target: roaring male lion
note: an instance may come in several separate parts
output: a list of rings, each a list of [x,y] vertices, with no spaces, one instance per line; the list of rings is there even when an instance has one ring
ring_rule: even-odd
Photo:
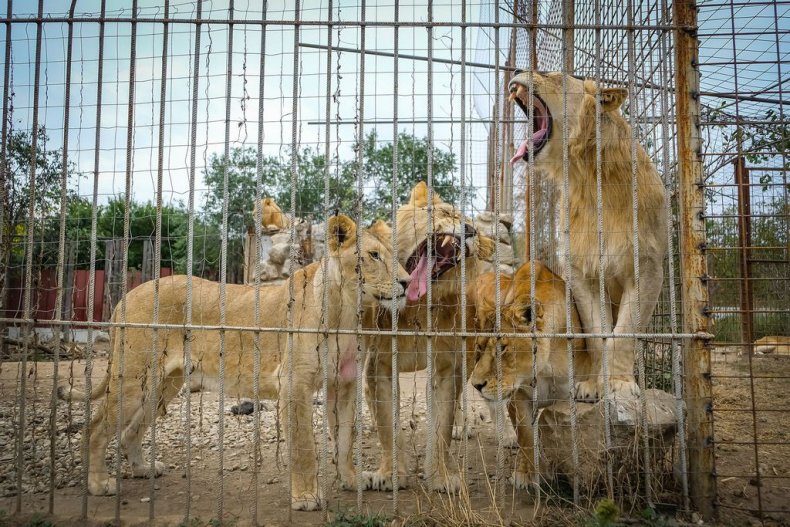
[[[425,473],[431,489],[454,492],[460,489],[461,481],[457,470],[448,460],[454,414],[460,390],[466,379],[462,378],[462,362],[465,358],[463,339],[448,332],[461,330],[462,280],[461,262],[465,261],[465,283],[471,287],[478,273],[478,258],[488,257],[493,251],[493,241],[478,234],[470,222],[462,222],[460,211],[442,200],[436,192],[429,201],[429,188],[423,181],[413,188],[409,202],[399,208],[396,215],[397,257],[410,273],[411,280],[407,289],[407,306],[399,313],[398,328],[405,331],[425,331],[429,329],[441,333],[432,337],[398,334],[397,340],[399,372],[419,371],[428,368],[429,346],[433,370],[431,382],[433,386],[431,413],[434,427],[428,433],[431,455],[426,461]],[[381,445],[381,459],[377,471],[365,473],[367,487],[376,490],[392,490],[393,422],[392,410],[393,394],[393,369],[391,336],[374,334],[365,339],[368,355],[366,371],[366,394]],[[381,311],[365,323],[370,327],[386,330],[392,330],[391,314]],[[399,474],[405,474],[404,463],[400,463]],[[469,330],[474,326],[470,315],[467,322]],[[397,452],[406,452],[400,444]],[[399,487],[406,478],[399,478]],[[428,301],[430,283],[430,308]]]
[[[536,334],[548,334],[549,336],[502,337],[499,342],[501,353],[501,378],[497,376],[496,358],[497,354],[497,339],[493,337],[480,337],[476,339],[475,366],[469,381],[488,401],[497,401],[500,393],[503,400],[508,400],[508,412],[515,430],[519,447],[512,481],[516,488],[524,489],[528,487],[534,467],[533,434],[533,359],[535,363],[535,377],[537,396],[534,402],[537,408],[547,407],[557,400],[568,400],[574,388],[569,384],[567,338],[560,336],[568,330],[565,282],[538,261],[522,265],[502,291],[501,331],[508,333],[531,333],[533,320]],[[583,339],[575,339],[572,344],[575,378],[585,379],[590,373],[590,357],[585,348]],[[580,321],[575,307],[571,306],[571,332],[580,332]],[[481,292],[492,304],[494,290],[487,288]],[[535,280],[534,295],[531,288],[531,276],[534,272]],[[490,316],[487,320],[488,330],[494,326]],[[487,272],[481,279],[490,279]]]
[[[600,88],[593,80],[583,80],[559,73],[523,72],[509,82],[510,97],[532,120],[534,133],[519,146],[510,163],[531,158],[537,171],[548,176],[560,189],[559,206],[562,211],[567,198],[570,209],[561,215],[560,233],[569,232],[570,246],[571,286],[584,330],[588,333],[600,333],[611,326],[616,337],[607,339],[608,365],[603,362],[604,339],[588,338],[595,376],[576,383],[576,397],[582,400],[596,400],[603,395],[606,380],[612,394],[637,395],[640,389],[634,379],[635,339],[618,335],[643,332],[650,320],[662,287],[663,263],[667,250],[667,215],[664,184],[643,147],[632,142],[632,130],[619,111],[628,93],[623,88]],[[601,251],[599,247],[598,218],[599,199],[602,213]],[[605,286],[605,299],[599,297],[599,282],[602,278]],[[601,186],[600,197],[597,191],[598,173]],[[563,160],[567,151],[567,172]],[[567,173],[567,197],[564,184]]]
[[[357,328],[358,288],[362,291],[362,308],[403,306],[409,275],[398,263],[394,270],[391,246],[364,230],[358,236],[355,222],[343,214],[328,219],[328,256],[298,271],[286,282],[260,288],[260,321],[255,316],[256,287],[249,285],[226,284],[226,321],[231,327],[224,332],[224,394],[230,398],[279,399],[291,455],[291,505],[295,510],[314,510],[322,504],[317,478],[316,455],[312,418],[313,396],[322,383],[322,344],[327,346],[330,377],[330,397],[338,406],[329,413],[331,430],[336,431],[339,475],[342,487],[349,488],[356,482],[352,453],[357,352],[361,349],[356,335],[332,332]],[[118,427],[118,394],[123,394],[122,444],[135,476],[146,476],[150,471],[143,457],[141,440],[151,421],[152,396],[156,398],[159,415],[184,384],[184,341],[191,340],[191,380],[191,388],[217,389],[220,381],[220,334],[219,330],[153,329],[134,326],[126,329],[122,349],[121,330],[115,329],[111,365],[105,380],[91,392],[91,399],[100,399],[90,424],[88,436],[89,462],[88,484],[91,495],[105,495],[117,492],[117,480],[110,478],[105,465],[106,446]],[[174,276],[159,280],[159,317],[155,322],[153,315],[155,282],[148,282],[126,294],[126,320],[121,319],[121,303],[116,308],[112,319],[118,323],[157,323],[185,325],[188,276]],[[220,284],[193,277],[192,324],[219,326]],[[322,330],[296,333],[288,343],[288,315],[290,290],[293,294],[291,310],[293,328]],[[261,332],[257,344],[255,332],[234,330],[232,326],[282,328],[283,332]],[[260,349],[259,393],[253,392],[255,349]],[[59,396],[64,399],[84,399],[86,394],[59,388]],[[154,337],[158,360],[156,372],[150,369]],[[157,461],[154,471],[160,475],[164,467]],[[325,291],[328,296],[328,312],[323,311]],[[119,374],[119,364],[123,363],[123,379]]]

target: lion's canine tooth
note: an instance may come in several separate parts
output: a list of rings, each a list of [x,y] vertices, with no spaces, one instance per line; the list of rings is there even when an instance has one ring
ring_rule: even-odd
[[[451,236],[449,235],[445,235],[442,242],[441,247],[443,248],[450,242]]]

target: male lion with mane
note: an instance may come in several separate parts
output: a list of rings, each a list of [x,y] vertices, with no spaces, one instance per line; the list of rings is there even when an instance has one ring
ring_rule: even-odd
[[[621,114],[620,109],[628,94],[624,88],[599,88],[594,81],[580,79],[559,73],[540,73],[527,71],[514,77],[509,84],[510,97],[532,120],[534,133],[519,146],[510,163],[531,158],[537,171],[548,176],[560,190],[558,203],[562,211],[567,198],[570,209],[561,215],[560,233],[569,232],[570,246],[571,286],[584,330],[588,333],[599,333],[612,326],[615,338],[607,339],[608,365],[603,362],[604,341],[600,338],[588,338],[595,376],[576,383],[576,397],[582,400],[595,400],[604,395],[604,386],[607,381],[611,394],[639,395],[639,388],[634,378],[635,339],[619,335],[643,332],[649,323],[661,290],[663,278],[663,263],[667,250],[667,215],[664,184],[642,145],[632,143],[632,130]],[[599,255],[597,174],[600,169],[602,223],[602,256]],[[565,193],[563,158],[567,150],[567,197]],[[604,310],[599,294],[599,279],[605,282]],[[638,226],[634,225],[634,202],[636,208]],[[639,278],[637,282],[635,264],[639,264]],[[600,137],[596,133],[596,119],[599,123]]]
[[[497,338],[481,337],[476,338],[475,365],[469,381],[487,401],[496,402],[501,391],[501,399],[508,402],[508,412],[515,430],[519,449],[513,474],[513,483],[516,488],[524,489],[528,487],[534,467],[532,416],[534,409],[546,407],[559,400],[567,400],[573,392],[569,382],[568,339],[562,336],[569,328],[572,333],[580,332],[580,321],[575,307],[571,305],[571,328],[567,326],[567,310],[565,282],[541,263],[523,264],[502,288],[501,331],[507,333],[531,333],[533,320],[537,336],[505,337],[500,339],[501,361],[501,378],[497,376],[496,360],[497,352]],[[590,374],[590,358],[585,348],[583,339],[574,339],[572,344],[575,378],[585,379]],[[478,302],[494,304],[494,290],[490,288],[478,289]],[[488,331],[494,329],[493,314],[483,320]],[[533,406],[533,359],[535,362],[535,377],[537,396]],[[531,288],[531,276],[534,272],[535,278],[534,295]],[[479,278],[488,281],[493,273],[486,273]]]
[[[461,287],[461,262],[465,259],[466,283],[470,288],[478,273],[478,259],[490,256],[493,251],[493,240],[479,235],[469,220],[462,223],[460,211],[442,200],[436,192],[429,201],[429,189],[425,182],[420,182],[412,190],[409,202],[399,208],[396,215],[397,257],[410,273],[411,280],[407,290],[407,305],[399,314],[399,329],[409,331],[427,331],[429,308],[431,316],[431,328],[441,334],[430,337],[398,334],[397,341],[399,373],[418,371],[428,368],[428,345],[432,345],[433,375],[429,381],[433,386],[432,406],[428,410],[433,417],[434,429],[426,431],[433,454],[426,461],[425,474],[432,489],[451,492],[460,490],[461,480],[457,469],[450,464],[449,453],[454,414],[460,391],[466,379],[462,378],[462,362],[465,358],[463,339],[449,332],[461,330],[461,299],[464,292]],[[365,473],[367,487],[376,490],[392,490],[393,422],[392,410],[394,373],[392,362],[392,341],[389,335],[371,335],[366,338],[368,357],[366,372],[366,395],[377,430],[382,452],[378,471]],[[365,325],[377,329],[392,330],[391,314],[381,311],[369,319]],[[405,481],[404,462],[399,465],[399,487]],[[470,309],[467,329],[472,329],[473,321]],[[399,444],[397,452],[406,452],[405,448]],[[428,302],[429,283],[431,291],[430,308]]]
[[[313,394],[321,387],[321,345],[327,343],[330,378],[330,396],[337,404],[336,411],[327,409],[331,428],[336,434],[339,477],[343,488],[351,488],[355,481],[352,448],[358,338],[352,334],[334,334],[333,330],[357,328],[357,290],[361,287],[363,308],[403,306],[409,275],[400,264],[394,270],[391,247],[372,234],[362,230],[357,241],[357,226],[348,216],[338,215],[328,219],[328,254],[322,260],[299,270],[285,283],[260,287],[261,321],[255,319],[256,286],[226,284],[226,320],[230,326],[283,328],[283,332],[260,332],[259,392],[255,394],[253,373],[256,344],[256,333],[228,328],[224,334],[224,391],[229,398],[280,399],[281,421],[287,428],[291,412],[293,428],[285,433],[291,440],[291,505],[294,510],[315,510],[323,501],[318,487],[314,433],[312,424]],[[149,475],[149,465],[144,461],[141,442],[145,431],[151,423],[152,396],[156,398],[159,416],[184,383],[184,341],[191,339],[192,388],[217,389],[220,381],[220,331],[212,330],[160,329],[156,332],[157,372],[150,372],[153,329],[129,326],[125,331],[123,350],[120,329],[114,331],[111,364],[106,378],[90,394],[91,399],[99,400],[86,437],[89,454],[88,489],[92,495],[108,495],[117,492],[117,481],[109,476],[104,460],[108,443],[118,426],[118,396],[123,393],[123,415],[121,443],[136,478]],[[174,276],[159,280],[159,323],[185,325],[187,276]],[[219,326],[220,284],[193,277],[192,324]],[[120,302],[112,316],[115,323],[151,324],[153,320],[155,281],[147,282],[126,294],[126,318],[122,321]],[[289,283],[294,293],[291,309],[294,328],[320,331],[294,333],[290,358],[288,340]],[[62,399],[84,399],[86,394],[60,386],[58,393]],[[323,294],[328,287],[328,312],[323,312]],[[157,461],[153,469],[157,476],[163,472],[164,465]],[[121,380],[118,366],[123,362],[124,371]]]

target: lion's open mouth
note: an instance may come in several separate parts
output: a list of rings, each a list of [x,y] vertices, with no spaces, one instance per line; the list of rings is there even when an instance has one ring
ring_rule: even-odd
[[[522,159],[526,161],[531,155],[533,159],[538,153],[547,143],[551,135],[552,127],[552,116],[546,104],[538,95],[533,93],[532,118],[532,125],[533,133],[531,137],[526,139],[521,143],[516,152],[510,161],[511,166]],[[521,109],[528,117],[530,113],[528,106],[519,96],[514,97],[516,103]],[[510,88],[511,93],[515,92],[520,84],[511,81]]]
[[[457,235],[440,233],[434,233],[432,243],[432,268],[428,270],[428,239],[423,240],[408,259],[405,267],[411,278],[406,293],[408,301],[416,301],[423,297],[427,292],[429,278],[435,280],[445,272],[457,265],[461,258],[465,254],[461,240]],[[467,238],[470,234],[471,226],[467,225]]]

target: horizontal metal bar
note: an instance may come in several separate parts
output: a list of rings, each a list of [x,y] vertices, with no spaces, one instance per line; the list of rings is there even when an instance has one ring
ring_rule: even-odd
[[[292,26],[296,27],[315,26],[330,28],[339,27],[343,28],[354,27],[431,28],[436,27],[469,28],[505,28],[564,29],[641,31],[639,30],[661,31],[690,30],[695,29],[669,24],[630,24],[534,24],[499,22],[417,21],[324,20],[251,20],[218,18],[126,17],[87,17],[83,16],[69,17],[0,17],[0,24],[97,23],[173,24],[214,24],[230,26],[242,25],[273,26]]]
[[[585,338],[674,339],[697,338],[710,341],[714,336],[706,333],[695,334],[689,333],[545,333],[509,332],[441,331],[417,331],[373,329],[365,329],[358,331],[354,329],[336,329],[326,330],[318,328],[282,328],[249,326],[184,324],[117,322],[97,322],[28,319],[20,318],[0,318],[0,322],[23,324],[34,324],[39,323],[47,326],[98,327],[117,328],[160,329],[203,330],[215,331],[220,330],[271,333],[341,335],[374,335],[397,336],[401,335],[420,336],[490,337],[521,338],[535,336],[545,338],[559,338],[578,339]]]

